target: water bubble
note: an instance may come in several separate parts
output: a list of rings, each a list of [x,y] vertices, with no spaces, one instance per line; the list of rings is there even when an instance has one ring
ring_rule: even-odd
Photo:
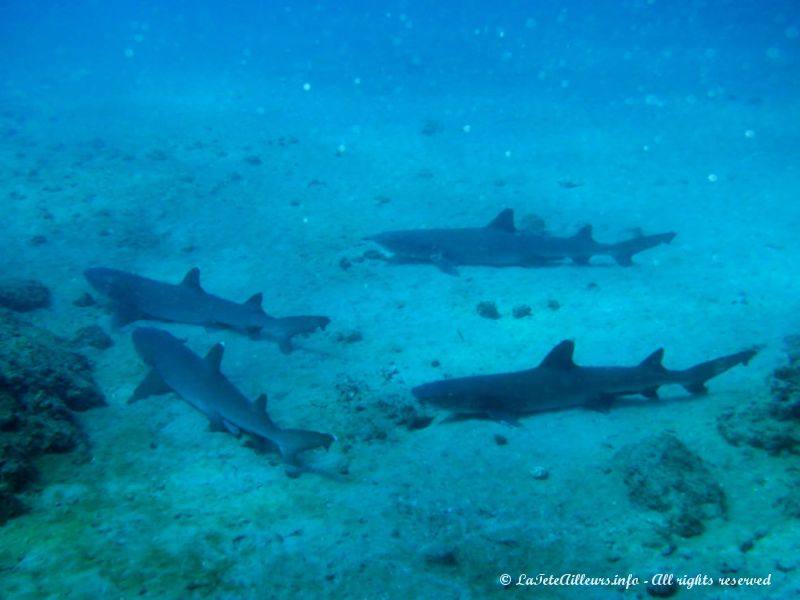
[[[712,173],[713,174],[709,174],[707,178],[709,182],[714,183],[718,181],[718,177],[717,175]]]
[[[467,124],[468,125],[464,125],[462,129],[464,133],[470,133],[471,131],[471,125]]]
[[[302,87],[303,90],[307,92],[310,91],[311,87],[311,84],[309,83],[304,83]]]
[[[744,136],[749,139],[751,139],[755,137],[755,132],[751,129],[749,129],[744,132]]]

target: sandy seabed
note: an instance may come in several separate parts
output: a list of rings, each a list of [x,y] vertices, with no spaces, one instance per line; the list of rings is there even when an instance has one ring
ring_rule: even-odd
[[[134,97],[102,103],[17,89],[0,119],[4,248],[0,258],[2,274],[40,279],[53,290],[54,306],[29,318],[68,337],[77,327],[100,322],[117,342],[111,350],[89,354],[110,406],[78,415],[93,444],[91,463],[75,465],[67,456],[47,456],[29,513],[0,528],[0,595],[9,598],[169,597],[182,598],[291,598],[307,591],[326,598],[500,597],[499,575],[583,573],[593,576],[772,575],[771,598],[796,594],[800,527],[774,506],[777,497],[797,489],[794,458],[729,445],[717,431],[717,417],[728,407],[768,396],[768,375],[784,361],[782,337],[800,331],[796,200],[800,177],[795,154],[800,114],[797,105],[712,98],[689,103],[677,95],[655,105],[637,97],[602,106],[516,97],[384,98],[361,92],[276,90],[244,97]],[[242,301],[259,290],[271,315],[325,314],[333,320],[328,330],[301,340],[291,356],[233,333],[164,324],[201,355],[217,340],[227,343],[223,371],[250,397],[269,392],[271,413],[278,424],[333,432],[338,438],[330,452],[310,455],[307,460],[330,475],[287,478],[275,457],[254,452],[232,436],[208,432],[204,417],[171,395],[129,405],[125,402],[146,371],[129,343],[131,326],[114,330],[105,311],[72,305],[88,287],[81,274],[88,266],[109,266],[176,283],[196,265],[209,292]],[[437,378],[529,368],[565,337],[577,340],[576,362],[587,365],[635,365],[657,347],[666,348],[665,366],[676,369],[762,343],[766,347],[753,362],[710,382],[711,394],[695,400],[679,388],[665,388],[662,401],[627,402],[605,413],[579,410],[532,416],[519,428],[478,420],[441,424],[444,414],[414,405],[410,387]],[[631,269],[597,258],[591,267],[559,266],[537,269],[464,267],[458,279],[427,265],[398,266],[361,258],[371,246],[362,239],[384,229],[481,225],[507,206],[523,221],[538,215],[553,234],[566,235],[591,222],[600,241],[622,240],[633,230],[678,232],[673,243],[640,254]],[[702,536],[665,538],[657,514],[633,505],[614,459],[620,449],[669,430],[704,461],[726,494],[727,516],[706,521]],[[684,593],[699,598],[740,597],[741,590],[713,586]],[[487,321],[475,311],[479,301],[494,301],[503,318]],[[423,429],[408,428],[404,416],[422,413],[437,420]],[[543,598],[575,597],[575,588],[550,587]],[[622,598],[622,590],[592,587],[592,598]],[[532,316],[515,320],[511,309],[525,303]],[[344,342],[356,330],[361,341]]]

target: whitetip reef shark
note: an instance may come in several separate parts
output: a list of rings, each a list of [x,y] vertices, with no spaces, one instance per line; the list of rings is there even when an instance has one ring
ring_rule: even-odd
[[[93,288],[110,299],[113,305],[114,323],[121,326],[140,319],[149,319],[198,325],[210,328],[227,328],[245,333],[254,339],[267,339],[277,342],[282,353],[289,353],[292,349],[292,336],[326,328],[331,319],[323,316],[294,316],[278,318],[266,314],[262,307],[262,293],[257,293],[244,303],[238,303],[207,293],[200,284],[200,271],[196,268],[189,270],[179,285],[162,282],[119,270],[107,268],[90,268],[84,271],[84,276]]]
[[[567,259],[578,265],[587,265],[593,256],[605,255],[613,258],[619,265],[630,266],[634,255],[659,245],[670,243],[676,234],[672,232],[635,237],[621,242],[608,244],[596,242],[592,235],[592,228],[589,224],[570,237],[558,237],[517,230],[512,209],[504,209],[487,226],[474,228],[428,229],[388,231],[366,238],[375,242],[391,252],[390,261],[402,263],[414,262],[433,263],[447,274],[458,275],[458,267],[467,265],[501,267],[515,266],[526,267],[543,266]]]
[[[280,453],[289,475],[294,476],[306,469],[298,462],[298,455],[307,450],[323,447],[327,450],[336,439],[332,435],[311,430],[279,428],[267,414],[267,397],[263,393],[252,403],[221,373],[220,366],[225,347],[218,343],[211,348],[205,358],[196,355],[184,343],[165,331],[154,328],[136,328],[131,335],[137,353],[151,369],[149,373],[136,389],[129,403],[151,396],[173,392],[208,417],[213,430],[226,430],[237,437],[244,432],[277,448]]]
[[[663,349],[658,349],[635,367],[587,367],[576,365],[573,359],[574,342],[566,339],[554,347],[539,365],[531,369],[515,372],[445,379],[414,387],[412,393],[420,401],[450,411],[456,417],[477,416],[517,425],[519,417],[540,412],[564,410],[579,407],[608,407],[614,399],[626,396],[641,395],[651,399],[658,399],[658,388],[663,385],[674,384],[681,385],[692,394],[705,394],[707,381],[738,365],[745,365],[758,353],[758,347],[704,362],[684,370],[669,370],[662,365]]]

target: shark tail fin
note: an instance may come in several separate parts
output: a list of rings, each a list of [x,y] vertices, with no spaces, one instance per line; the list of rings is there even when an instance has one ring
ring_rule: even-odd
[[[681,384],[690,394],[701,394],[706,393],[708,389],[706,385],[707,381],[725,372],[738,365],[747,365],[752,358],[759,352],[758,346],[750,349],[733,354],[708,361],[685,370],[682,378],[685,382]]]
[[[327,451],[336,439],[333,435],[316,431],[297,429],[281,429],[279,438],[274,440],[278,447],[283,461],[287,469],[287,473],[291,476],[297,476],[302,472],[303,468],[298,461],[298,455],[305,451],[323,447]]]
[[[644,235],[611,245],[610,255],[620,266],[632,266],[633,262],[632,257],[641,252],[662,244],[669,244],[677,234],[673,232],[663,233],[664,234]]]
[[[275,319],[276,326],[270,328],[275,330],[274,337],[278,344],[281,351],[285,354],[291,353],[293,349],[292,339],[295,335],[311,333],[317,329],[325,329],[330,322],[329,317],[317,316],[293,316]]]

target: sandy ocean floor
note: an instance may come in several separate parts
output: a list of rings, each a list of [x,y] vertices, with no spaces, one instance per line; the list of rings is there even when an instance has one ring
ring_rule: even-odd
[[[796,103],[717,96],[632,97],[601,106],[586,105],[578,96],[552,101],[499,91],[495,97],[381,95],[355,86],[352,90],[280,88],[216,97],[197,95],[73,101],[27,87],[3,91],[11,100],[0,118],[0,180],[5,204],[0,272],[43,280],[53,291],[55,305],[30,319],[68,337],[79,327],[98,322],[110,331],[116,346],[89,354],[110,406],[78,415],[93,444],[91,463],[75,465],[69,457],[46,457],[30,513],[0,527],[0,596],[8,598],[291,598],[303,594],[355,598],[500,598],[499,575],[584,573],[596,576],[719,573],[734,565],[741,576],[773,576],[770,597],[787,597],[800,591],[800,523],[786,520],[773,503],[791,485],[795,459],[729,445],[717,431],[716,418],[728,407],[766,396],[768,375],[784,361],[782,338],[800,331],[796,195],[800,185],[796,153],[800,109]],[[208,432],[204,418],[173,395],[125,404],[146,371],[130,345],[131,326],[115,330],[101,308],[78,308],[71,302],[89,289],[81,274],[88,266],[109,266],[176,283],[196,265],[207,291],[236,300],[263,290],[265,310],[273,315],[324,314],[333,319],[327,331],[302,340],[292,355],[232,333],[164,324],[200,355],[218,340],[227,343],[223,371],[250,397],[269,392],[271,413],[278,424],[333,432],[338,437],[330,452],[307,456],[326,476],[286,477],[275,456],[258,454],[231,436]],[[606,413],[578,410],[528,417],[519,429],[483,420],[441,424],[442,412],[415,406],[410,387],[437,378],[529,368],[565,337],[576,340],[576,362],[587,365],[634,365],[658,347],[666,348],[665,366],[677,369],[763,343],[757,359],[710,382],[711,394],[695,400],[678,388],[666,388],[661,402],[624,403]],[[456,279],[429,265],[398,266],[360,258],[372,246],[362,238],[385,229],[482,225],[507,206],[522,220],[538,215],[554,234],[566,235],[591,222],[600,241],[624,239],[632,228],[679,233],[673,243],[638,255],[631,269],[597,258],[591,267],[508,269],[465,267]],[[728,496],[728,518],[709,520],[703,536],[675,539],[669,552],[656,532],[657,514],[633,506],[612,458],[622,447],[670,430],[706,462]],[[682,589],[681,598],[741,597],[740,589]],[[437,417],[433,425],[413,431],[402,424],[403,413]],[[489,321],[475,312],[479,301],[495,301],[503,318]],[[573,588],[548,588],[538,597],[575,597]],[[591,598],[623,597],[619,589],[593,588]],[[514,320],[512,307],[530,304],[532,317]],[[739,546],[754,537],[759,541],[745,554]],[[355,331],[364,338],[354,343],[341,341]],[[30,245],[34,235],[47,236],[45,245]],[[433,136],[420,131],[435,121]]]

